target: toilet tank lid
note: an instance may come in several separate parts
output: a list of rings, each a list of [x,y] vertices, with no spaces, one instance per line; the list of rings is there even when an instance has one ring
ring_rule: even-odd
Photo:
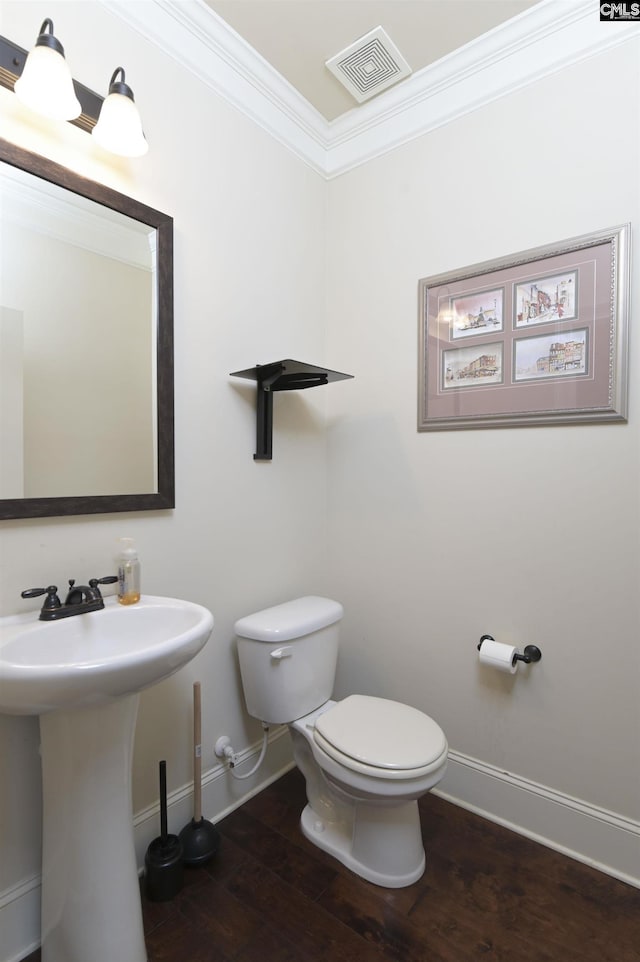
[[[343,608],[340,603],[327,598],[316,596],[307,596],[271,607],[239,619],[235,624],[235,632],[238,637],[260,641],[276,643],[300,637],[329,626],[340,620],[343,615]]]

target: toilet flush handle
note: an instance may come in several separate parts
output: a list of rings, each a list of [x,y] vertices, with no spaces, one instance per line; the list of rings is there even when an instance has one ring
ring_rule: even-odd
[[[284,658],[291,657],[293,653],[292,647],[286,646],[271,651],[270,655],[271,659],[275,661],[279,661]]]

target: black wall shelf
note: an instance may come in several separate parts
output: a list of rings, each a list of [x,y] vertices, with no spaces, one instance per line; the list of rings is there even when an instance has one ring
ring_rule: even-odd
[[[353,376],[289,358],[279,361],[236,372],[232,372],[231,376],[244,378],[257,381],[257,420],[255,460],[272,460],[273,408],[273,392],[305,389],[326,384],[334,381],[352,378]]]

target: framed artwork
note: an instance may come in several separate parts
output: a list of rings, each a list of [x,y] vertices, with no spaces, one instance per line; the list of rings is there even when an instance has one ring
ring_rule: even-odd
[[[627,350],[630,268],[630,225],[627,224],[420,280],[419,285],[419,324],[418,431],[430,430],[627,420]]]

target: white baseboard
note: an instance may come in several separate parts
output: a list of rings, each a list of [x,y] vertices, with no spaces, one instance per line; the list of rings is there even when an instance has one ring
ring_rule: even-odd
[[[19,962],[40,946],[40,890],[41,882],[40,875],[35,875],[0,893],[0,962]]]
[[[624,817],[523,778],[515,776],[461,753],[450,751],[448,770],[435,794],[561,853],[591,866],[632,886],[640,887],[640,822]]]

